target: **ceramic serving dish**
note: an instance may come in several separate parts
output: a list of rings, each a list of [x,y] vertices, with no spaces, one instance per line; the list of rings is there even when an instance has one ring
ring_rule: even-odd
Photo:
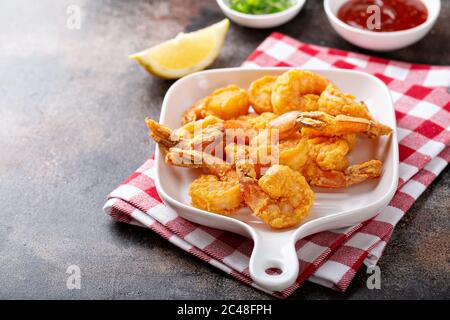
[[[406,30],[391,32],[375,32],[361,29],[351,26],[340,20],[337,16],[338,11],[341,6],[349,0],[324,0],[324,8],[328,19],[331,25],[338,34],[351,43],[357,46],[367,49],[377,51],[388,51],[400,49],[408,46],[422,39],[433,27],[440,13],[441,4],[441,0],[422,0],[428,11],[428,18],[424,23],[416,27]]]
[[[229,5],[230,1],[228,0],[216,0],[219,6],[225,15],[234,22],[243,26],[254,28],[270,28],[278,26],[288,22],[296,16],[301,10],[305,4],[306,0],[294,0],[293,5],[289,8],[283,11],[277,13],[257,15],[249,14],[242,13],[235,10],[231,9]]]
[[[348,158],[353,164],[371,159],[380,159],[384,162],[383,173],[379,179],[368,181],[348,188],[335,190],[315,188],[316,198],[309,217],[301,224],[292,228],[278,231],[270,228],[245,208],[230,217],[223,216],[198,209],[191,206],[188,191],[189,184],[199,175],[200,171],[166,165],[160,151],[156,149],[156,175],[155,179],[157,190],[164,202],[181,216],[195,223],[236,233],[253,239],[254,246],[249,265],[250,274],[253,280],[262,287],[273,291],[285,289],[294,283],[298,275],[299,265],[295,247],[297,240],[317,232],[354,225],[372,217],[391,200],[397,187],[398,173],[398,150],[394,109],[388,89],[380,80],[368,74],[350,70],[310,70],[323,75],[344,91],[353,93],[359,99],[365,101],[375,119],[393,128],[392,136],[371,140],[361,137],[357,145]],[[231,68],[199,72],[180,79],[168,90],[162,105],[160,123],[173,128],[179,127],[183,112],[199,99],[209,94],[215,89],[231,84],[235,84],[246,89],[252,81],[265,75],[279,75],[288,68],[259,68],[255,69]],[[265,271],[270,268],[281,269],[281,274],[269,274]]]

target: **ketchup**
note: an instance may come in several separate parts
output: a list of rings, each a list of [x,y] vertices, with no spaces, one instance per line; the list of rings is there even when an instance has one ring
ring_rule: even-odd
[[[350,0],[340,7],[337,15],[339,19],[351,26],[372,31],[381,32],[390,32],[404,30],[413,28],[425,22],[428,16],[428,10],[421,0]],[[380,28],[370,28],[368,24],[369,18],[373,25],[376,20],[370,17],[375,15],[374,11],[367,10],[370,5],[377,5],[380,9]]]

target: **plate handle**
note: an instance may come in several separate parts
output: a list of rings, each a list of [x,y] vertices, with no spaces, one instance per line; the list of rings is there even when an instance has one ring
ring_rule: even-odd
[[[298,276],[299,270],[299,262],[295,248],[295,241],[291,233],[285,234],[281,233],[274,237],[273,235],[265,237],[264,234],[258,234],[254,236],[254,248],[249,263],[249,272],[254,282],[260,286],[271,291],[280,291],[287,288],[293,284]],[[274,272],[273,268],[278,269],[282,273]]]

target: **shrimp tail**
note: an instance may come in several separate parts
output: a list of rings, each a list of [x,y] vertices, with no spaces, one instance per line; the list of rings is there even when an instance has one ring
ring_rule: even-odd
[[[173,131],[169,128],[160,124],[152,119],[148,118],[146,118],[146,124],[150,131],[150,137],[159,145],[165,148],[169,148],[173,147],[178,143],[178,139],[174,136]]]
[[[309,112],[299,113],[299,114],[296,120],[300,126],[307,129],[306,132],[311,136],[317,136],[321,135],[330,136],[336,136],[348,134],[359,133],[365,134],[370,138],[375,138],[384,135],[388,135],[392,132],[391,128],[376,121],[370,120],[363,118],[353,117],[342,115],[332,116],[320,111]]]
[[[366,180],[378,178],[381,174],[382,166],[382,162],[378,160],[371,160],[366,162],[348,167],[345,171],[329,170],[323,170],[316,168],[315,176],[311,177],[310,182],[313,185],[326,188],[341,188],[346,187],[366,181]]]
[[[165,161],[167,164],[181,167],[196,168],[201,168],[208,172],[212,174],[219,175],[223,175],[233,169],[233,165],[219,158],[209,154],[196,150],[190,150],[178,148],[170,148],[165,157]]]
[[[371,160],[360,164],[354,165],[347,168],[344,173],[346,178],[346,186],[348,186],[362,182],[369,179],[374,179],[380,177],[383,165],[381,161],[377,160]]]

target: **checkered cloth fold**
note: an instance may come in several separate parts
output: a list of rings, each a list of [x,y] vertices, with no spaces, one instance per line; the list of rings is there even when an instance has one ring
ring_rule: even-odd
[[[398,190],[389,205],[373,219],[349,228],[318,233],[298,241],[296,247],[300,264],[300,274],[295,284],[281,292],[267,292],[277,297],[284,298],[290,295],[306,280],[341,291],[345,291],[361,265],[371,266],[376,264],[392,234],[394,227],[421,194],[445,168],[450,160],[450,96],[446,91],[450,83],[450,67],[412,64],[384,59],[303,43],[279,33],[273,33],[255,50],[242,67],[281,66],[308,68],[340,68],[360,70],[377,76],[388,86],[395,104],[398,130],[400,161]],[[105,212],[118,221],[150,228],[177,246],[242,281],[263,291],[250,278],[248,266],[253,244],[251,240],[235,234],[194,224],[182,218],[163,204],[156,191],[154,183],[153,159],[149,159],[109,195],[104,208]]]

